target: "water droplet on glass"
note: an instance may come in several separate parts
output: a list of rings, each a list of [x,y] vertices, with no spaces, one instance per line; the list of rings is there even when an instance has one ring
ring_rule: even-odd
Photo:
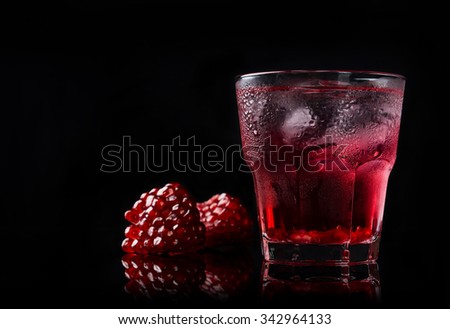
[[[372,153],[374,154],[372,154],[374,158],[375,158],[379,157],[382,153],[383,146],[382,145],[378,145],[374,152]]]

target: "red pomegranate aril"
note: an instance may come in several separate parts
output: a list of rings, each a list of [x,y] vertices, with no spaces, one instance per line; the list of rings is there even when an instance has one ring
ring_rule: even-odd
[[[135,211],[131,210],[127,210],[125,214],[125,219],[127,219],[130,223],[135,224],[136,224],[139,222],[139,218],[138,214]]]
[[[122,243],[122,249],[126,252],[130,253],[135,252],[139,252],[140,248],[139,249],[140,245],[139,240],[135,239],[125,238]]]
[[[142,236],[143,232],[140,228],[134,225],[129,225],[125,230],[125,235],[127,238],[134,239],[138,239]]]

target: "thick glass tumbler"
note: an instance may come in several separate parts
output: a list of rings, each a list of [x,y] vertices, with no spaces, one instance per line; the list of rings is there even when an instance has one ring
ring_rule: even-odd
[[[254,182],[264,256],[266,260],[297,263],[335,263],[360,262],[376,260],[378,256],[385,198],[389,174],[395,162],[405,80],[402,76],[388,73],[360,71],[304,71],[296,70],[246,74],[237,77],[236,90],[244,158],[252,172]]]

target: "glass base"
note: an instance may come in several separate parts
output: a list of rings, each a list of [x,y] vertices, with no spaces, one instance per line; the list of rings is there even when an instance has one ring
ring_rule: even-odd
[[[349,247],[350,259],[350,263],[356,263],[373,262],[378,259],[380,240],[378,237],[374,242],[370,243],[358,244],[351,244]]]
[[[346,244],[331,244],[327,245],[309,244],[274,243],[263,239],[263,249],[265,260],[273,262],[292,263],[309,263],[326,264],[331,263],[336,264],[349,262],[349,252]]]
[[[266,261],[286,263],[305,263],[330,264],[349,263],[354,264],[375,262],[378,258],[379,253],[380,239],[378,238],[371,243],[355,244],[348,245],[346,244],[331,244],[327,245],[321,244],[304,244],[280,243],[263,240],[263,248],[264,258]]]

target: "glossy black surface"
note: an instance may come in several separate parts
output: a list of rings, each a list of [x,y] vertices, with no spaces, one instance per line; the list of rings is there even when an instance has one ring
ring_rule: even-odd
[[[11,11],[2,11],[0,57],[0,137],[2,148],[0,165],[1,181],[0,265],[1,305],[7,308],[51,308],[210,307],[263,307],[267,296],[273,306],[311,307],[315,306],[413,308],[450,307],[450,282],[448,278],[447,195],[437,189],[444,184],[445,162],[443,156],[447,151],[443,113],[447,107],[448,52],[445,20],[439,17],[440,8],[389,2],[336,2],[329,6],[319,3],[310,7],[275,3],[269,6],[222,3],[215,7],[198,4],[139,5],[126,9],[113,2],[82,4],[66,1],[56,7],[39,3],[39,10],[26,10],[19,4]],[[346,69],[386,71],[404,75],[407,79],[397,161],[389,181],[379,263],[379,281],[367,284],[367,291],[336,282],[321,286],[290,273],[263,284],[261,280],[262,267],[258,242],[236,255],[209,250],[210,258],[225,258],[223,271],[233,272],[241,254],[248,254],[249,260],[239,268],[249,275],[237,274],[246,278],[228,298],[208,295],[195,284],[175,302],[160,295],[154,300],[125,292],[126,279],[120,246],[126,225],[123,214],[143,192],[171,181],[180,181],[201,202],[216,193],[226,192],[239,197],[256,219],[252,175],[234,170],[230,172],[163,172],[139,171],[136,162],[126,171],[111,173],[101,172],[101,151],[106,145],[123,143],[124,136],[130,136],[132,145],[161,145],[169,143],[178,136],[184,141],[193,135],[199,145],[215,144],[225,148],[240,143],[234,85],[235,76],[243,73],[281,69]],[[199,266],[206,271],[209,262],[202,255]],[[295,280],[285,282],[289,276],[296,276]]]

